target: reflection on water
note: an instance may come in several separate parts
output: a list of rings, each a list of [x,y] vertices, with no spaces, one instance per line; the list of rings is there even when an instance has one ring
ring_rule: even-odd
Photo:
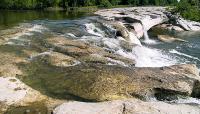
[[[16,25],[16,24],[25,22],[35,20],[58,20],[69,19],[73,19],[82,17],[90,15],[91,13],[82,12],[72,11],[40,11],[12,11],[4,10],[0,10],[0,30],[5,29],[12,26]]]

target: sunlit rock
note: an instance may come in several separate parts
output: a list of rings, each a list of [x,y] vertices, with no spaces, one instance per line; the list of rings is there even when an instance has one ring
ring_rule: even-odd
[[[200,79],[196,72],[199,69],[194,65],[177,65],[169,67],[155,68],[130,68],[114,65],[111,66],[109,65],[92,64],[78,65],[71,67],[64,68],[48,67],[49,66],[44,67],[44,65],[38,66],[39,65],[34,66],[30,64],[32,67],[27,67],[28,71],[27,74],[31,73],[30,76],[25,76],[24,82],[25,82],[31,79],[32,83],[30,84],[33,86],[36,84],[41,85],[41,91],[47,91],[52,94],[58,96],[62,96],[63,99],[66,95],[76,96],[83,99],[91,101],[103,101],[119,99],[125,99],[134,97],[147,100],[152,97],[156,97],[160,100],[170,100],[175,99],[179,96],[191,96],[192,92],[193,92],[194,84],[198,84]],[[44,74],[41,72],[48,72],[48,74]],[[198,87],[195,91],[199,91]],[[49,70],[57,68],[55,70]],[[42,86],[43,84],[46,86]]]
[[[185,104],[170,104],[162,102],[146,102],[134,99],[131,99],[127,100],[121,100],[105,102],[98,103],[94,103],[74,102],[67,102],[55,108],[54,113],[57,114],[163,114],[167,113],[178,114],[182,113],[184,114],[188,113],[195,114],[200,112],[200,107],[199,105],[193,106]]]

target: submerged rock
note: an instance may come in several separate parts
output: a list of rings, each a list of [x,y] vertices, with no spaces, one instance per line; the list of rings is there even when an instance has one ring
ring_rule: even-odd
[[[88,63],[93,63],[110,64],[108,63],[120,65],[126,66],[124,65],[130,66],[134,66],[135,62],[135,61],[121,56],[113,53],[108,52],[103,48],[99,48],[101,47],[91,45],[81,41],[75,40],[70,39],[62,37],[55,37],[47,40],[47,46],[48,44],[51,49],[52,47],[54,51],[58,52],[60,52],[56,54],[62,55],[60,54],[67,56],[73,57],[73,59],[81,62]],[[54,61],[61,62],[63,57],[61,56],[60,57],[56,56],[56,59],[54,55],[54,57],[51,59],[55,59]],[[55,53],[53,54],[55,55]]]
[[[164,42],[166,42],[170,43],[175,41],[186,42],[188,41],[182,39],[173,37],[168,35],[158,35],[158,39]]]
[[[0,61],[1,59],[0,64],[0,76],[9,77],[13,77],[17,75],[21,75],[22,73],[22,72],[17,65],[17,64],[22,62],[26,62],[23,57],[16,56],[15,54],[11,53],[1,52],[0,55]]]
[[[159,29],[170,31],[175,31],[179,32],[184,31],[184,29],[176,25],[170,24],[161,24],[156,26],[152,29],[156,29],[154,28]]]
[[[121,100],[105,102],[98,103],[94,103],[74,102],[67,102],[55,108],[54,113],[55,114],[181,114],[179,113],[184,114],[188,113],[193,114],[198,114],[200,111],[200,106],[198,105],[194,106],[183,104],[170,104],[162,102],[146,102],[134,99],[130,99],[128,100]]]
[[[63,53],[53,52],[45,52],[47,53],[42,53],[37,55],[33,57],[32,56],[32,61],[43,62],[44,62],[51,65],[62,67],[66,67],[75,65],[79,63],[80,62],[75,59],[75,58],[62,54]]]
[[[47,44],[51,49],[52,47],[54,51],[62,53],[69,55],[73,57],[88,55],[94,53],[100,53],[104,51],[103,49],[98,47],[92,46],[91,46],[88,44],[87,43],[76,40],[72,40],[67,38],[61,37],[54,37],[47,40]]]
[[[36,84],[41,88],[40,91],[45,91],[55,96],[59,96],[62,98],[66,98],[67,95],[74,96],[84,99],[94,101],[102,101],[120,99],[125,99],[135,97],[143,99],[147,99],[151,97],[155,97],[161,100],[170,100],[179,95],[190,96],[193,91],[194,86],[199,80],[199,75],[195,72],[199,71],[195,65],[178,65],[169,67],[157,68],[130,68],[118,66],[102,65],[95,64],[83,65],[80,64],[72,67],[62,68],[58,68],[43,66],[35,66],[34,69],[32,64],[31,67],[27,67],[31,74],[30,74],[24,78],[24,83],[28,82],[28,84],[34,88]],[[48,74],[44,74],[44,72],[48,72]],[[31,84],[29,82],[31,78]],[[198,92],[198,89],[194,90]]]

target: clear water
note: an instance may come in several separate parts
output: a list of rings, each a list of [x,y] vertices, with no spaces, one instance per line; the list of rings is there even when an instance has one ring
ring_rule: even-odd
[[[69,38],[80,40],[105,48],[113,52],[128,58],[135,59],[137,63],[136,66],[141,67],[154,67],[167,66],[175,64],[186,63],[192,63],[197,64],[200,68],[200,32],[191,32],[171,33],[168,34],[175,35],[173,36],[187,40],[189,42],[181,42],[165,43],[158,41],[153,33],[150,32],[146,35],[151,42],[144,40],[143,42],[143,46],[139,46],[135,48],[131,51],[127,51],[120,46],[120,39],[115,39],[115,30],[107,23],[99,23],[99,17],[93,16],[89,13],[71,12],[64,12],[26,11],[0,11],[0,35],[4,34],[8,31],[5,30],[11,31],[16,30],[19,28],[23,31],[13,35],[11,39],[6,43],[8,44],[17,46],[21,45],[26,46],[31,43],[38,41],[48,37],[58,35],[63,36]],[[147,36],[149,34],[151,36]]]
[[[193,32],[171,33],[166,33],[169,34],[188,41],[189,42],[182,42],[164,43],[159,41],[155,36],[155,32],[149,31],[149,39],[152,42],[147,42],[143,41],[141,46],[136,46],[131,50],[127,50],[123,48],[120,44],[121,38],[116,38],[115,35],[116,32],[114,28],[107,23],[100,23],[99,18],[95,16],[91,16],[91,14],[75,12],[48,12],[26,11],[22,11],[18,12],[14,11],[0,11],[0,36],[7,34],[9,34],[11,38],[5,43],[7,45],[0,45],[0,52],[4,52],[15,53],[21,56],[25,56],[21,50],[26,49],[32,51],[36,51],[42,53],[50,51],[52,49],[48,49],[40,50],[36,46],[43,47],[42,42],[46,39],[53,36],[61,36],[72,39],[79,40],[98,46],[113,53],[126,57],[130,59],[136,60],[136,67],[156,67],[167,66],[176,64],[189,63],[195,63],[200,69],[200,32]],[[127,66],[119,61],[114,61],[117,63],[122,65]],[[51,75],[50,73],[58,73],[53,71],[48,74],[45,72],[46,75]],[[163,32],[159,34],[167,34]],[[44,73],[42,70],[40,74]],[[34,88],[39,88],[38,86]],[[0,63],[3,63],[2,60]]]
[[[158,41],[157,40],[157,44],[153,45],[148,45],[151,47],[158,49],[160,49],[167,53],[172,57],[179,63],[189,63],[196,64],[200,69],[200,32],[180,32],[176,33],[168,33],[171,35],[175,37],[183,39],[187,41],[188,42],[179,42],[165,43]],[[156,36],[152,35],[152,39],[155,39],[155,37]]]

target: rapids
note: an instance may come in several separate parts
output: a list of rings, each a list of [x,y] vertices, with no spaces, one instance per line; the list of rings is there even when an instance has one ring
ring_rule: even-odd
[[[158,41],[155,35],[152,35],[154,31],[148,31],[144,29],[144,39],[139,40],[135,38],[134,34],[130,32],[129,34],[132,38],[130,40],[138,45],[133,46],[131,50],[120,44],[124,41],[124,39],[116,36],[116,30],[112,26],[107,23],[99,23],[100,18],[95,16],[88,16],[86,17],[80,17],[72,20],[63,18],[55,19],[35,19],[31,21],[22,22],[18,22],[15,24],[7,27],[1,26],[0,35],[6,38],[6,42],[2,42],[6,45],[18,48],[22,47],[29,48],[35,48],[31,46],[35,43],[41,43],[42,39],[46,39],[53,36],[60,36],[65,37],[70,39],[79,40],[97,46],[106,50],[111,53],[119,55],[136,61],[136,67],[157,67],[168,66],[178,64],[195,63],[200,69],[200,33],[196,32],[168,33],[188,41],[179,43],[176,42],[172,43],[165,43]],[[189,98],[187,99],[182,99],[173,102],[182,103],[195,103],[200,104],[198,99]],[[34,55],[26,59],[32,59],[40,55],[47,54],[53,50],[51,49],[44,51],[37,55]],[[108,58],[111,62],[124,66],[128,67],[124,62],[117,60],[118,61]],[[2,47],[1,50],[10,50],[6,47]],[[76,61],[75,65],[80,63]],[[108,63],[108,65],[114,65],[109,63]],[[128,43],[124,44],[128,46]]]
[[[90,43],[90,44],[95,45],[127,58],[132,59],[136,61],[136,67],[159,67],[172,65],[176,64],[187,63],[196,63],[199,67],[200,62],[199,55],[200,49],[198,45],[199,38],[199,34],[193,33],[195,39],[191,36],[193,38],[184,39],[190,41],[187,43],[178,43],[166,44],[159,41],[153,36],[149,36],[146,30],[144,28],[144,40],[138,41],[140,40],[135,40],[135,37],[133,33],[129,32],[130,38],[130,42],[136,43],[138,46],[134,46],[132,50],[128,50],[123,47],[120,43],[125,39],[115,37],[116,30],[106,23],[102,23],[98,22],[99,18],[94,16],[89,17],[73,20],[35,20],[31,22],[27,23],[19,23],[18,25],[6,30],[1,30],[0,34],[5,34],[11,30],[15,30],[20,29],[16,34],[11,34],[9,39],[5,44],[12,45],[17,45],[28,46],[32,41],[31,37],[37,37],[44,38],[55,35],[62,36],[67,38],[79,40]],[[128,65],[122,64],[124,67]],[[119,63],[121,61],[116,61]],[[184,50],[189,50],[187,51]]]

